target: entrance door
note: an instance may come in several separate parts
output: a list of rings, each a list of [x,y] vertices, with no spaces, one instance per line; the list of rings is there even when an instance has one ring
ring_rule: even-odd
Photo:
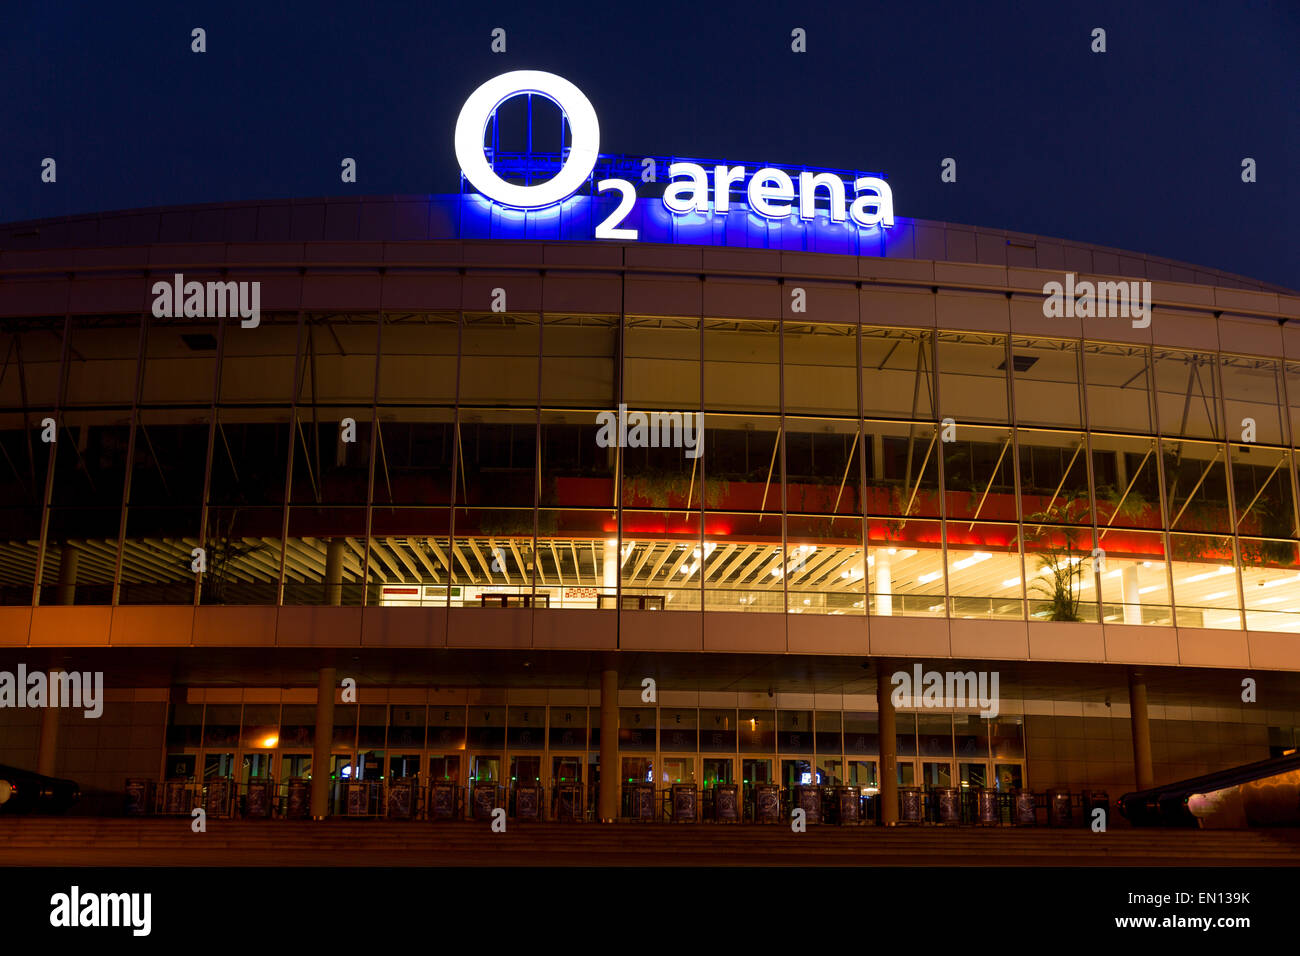
[[[742,785],[747,788],[756,784],[772,783],[772,760],[767,758],[743,758],[742,763]]]
[[[230,752],[209,752],[204,753],[202,759],[203,772],[202,787],[204,805],[210,814],[223,816],[229,813],[232,799],[231,789],[235,774],[235,754]]]
[[[844,784],[841,758],[837,757],[822,757],[818,759],[817,772],[817,780],[819,784],[836,786]]]
[[[735,782],[734,775],[734,757],[716,757],[704,756],[702,760],[702,786],[707,789],[720,783],[727,784]]]
[[[342,815],[346,809],[346,783],[356,778],[356,767],[355,754],[331,754],[331,773],[330,794],[331,812],[335,815]]]
[[[518,813],[516,797],[519,785],[533,784],[538,786],[536,806],[536,812],[540,814],[543,797],[541,793],[542,759],[541,754],[524,754],[520,755],[511,755],[509,759],[510,776],[509,783],[509,812],[513,815]]]
[[[549,811],[552,818],[556,818],[560,804],[561,788],[564,788],[566,805],[571,808],[571,812],[581,812],[585,795],[583,785],[584,778],[583,767],[585,760],[585,754],[559,754],[551,753],[549,788]]]
[[[988,764],[983,761],[960,761],[958,765],[958,785],[963,789],[985,788],[991,785],[992,781],[989,775]]]
[[[815,783],[812,762],[807,758],[780,758],[781,786],[788,790],[797,785],[809,785]]]
[[[1022,765],[1018,763],[995,763],[994,768],[994,778],[997,789],[1001,792],[1005,792],[1011,789],[1018,789],[1023,787],[1024,774]]]
[[[915,761],[908,759],[898,759],[896,765],[897,784],[902,787],[911,787],[918,786],[917,777],[917,770]]]
[[[877,762],[872,760],[848,759],[847,764],[847,781],[849,785],[871,792],[878,792]]]
[[[501,754],[476,754],[471,757],[470,780],[472,785],[501,784]]]
[[[952,760],[924,760],[922,764],[922,786],[926,788],[947,787],[952,787],[954,778]]]
[[[696,783],[695,764],[695,758],[691,756],[672,756],[664,755],[662,759],[662,783],[665,788],[680,783]]]

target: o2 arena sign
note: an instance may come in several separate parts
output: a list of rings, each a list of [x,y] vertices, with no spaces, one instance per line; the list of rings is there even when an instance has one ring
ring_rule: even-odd
[[[516,71],[497,76],[476,89],[463,105],[455,128],[455,150],[462,172],[469,183],[494,204],[514,210],[542,210],[562,204],[580,191],[591,176],[599,159],[599,124],[592,104],[577,86],[556,75],[539,71]],[[732,189],[743,190],[748,211],[767,221],[798,220],[811,224],[820,215],[831,224],[853,224],[864,229],[894,226],[893,195],[884,179],[870,176],[851,177],[851,183],[835,172],[791,172],[771,166],[750,170],[744,166],[714,165],[711,170],[696,162],[671,162],[662,199],[663,207],[672,217],[725,218],[732,208]],[[495,170],[483,147],[487,126],[498,108],[512,97],[529,94],[542,95],[566,115],[572,142],[557,174],[545,182],[527,186],[505,181]],[[607,178],[595,182],[596,193],[613,192],[621,197],[615,209],[594,228],[596,239],[637,240],[640,233],[624,224],[637,201],[637,186],[627,179]]]

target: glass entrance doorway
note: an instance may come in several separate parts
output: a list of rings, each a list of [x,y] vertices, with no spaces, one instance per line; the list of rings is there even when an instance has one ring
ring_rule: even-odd
[[[952,787],[954,775],[952,761],[936,761],[928,760],[922,762],[922,786],[928,788],[945,787]]]
[[[746,788],[756,784],[772,783],[772,761],[766,758],[756,759],[742,759],[742,783]]]
[[[898,759],[896,766],[896,770],[897,782],[899,786],[908,787],[918,786],[917,779],[916,765],[914,761],[910,760]]]
[[[676,784],[696,782],[695,757],[666,756],[662,758],[662,785],[666,787]]]
[[[989,775],[987,762],[979,761],[969,762],[963,761],[958,763],[958,785],[964,789],[986,788],[991,785],[991,779]]]
[[[1024,774],[1022,765],[1017,763],[995,763],[994,768],[994,778],[997,789],[1002,792],[1023,787]]]
[[[804,758],[782,758],[780,762],[781,772],[781,784],[784,788],[788,789],[798,785],[810,785],[815,783],[812,763],[810,759]]]
[[[471,757],[471,766],[470,781],[472,785],[501,784],[501,756],[497,754],[476,754]]]
[[[728,784],[735,782],[734,777],[734,758],[728,757],[707,757],[702,757],[702,784],[706,789],[721,783]]]

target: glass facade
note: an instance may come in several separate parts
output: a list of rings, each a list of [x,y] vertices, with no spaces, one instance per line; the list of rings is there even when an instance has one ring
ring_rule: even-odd
[[[602,608],[1077,621],[1283,631],[1300,629],[1300,539],[1293,453],[1300,401],[1300,365],[1281,360],[1082,340],[878,327],[873,325],[670,316],[470,313],[265,315],[256,331],[204,319],[104,316],[7,321],[0,332],[0,597],[7,604],[307,604]],[[636,438],[633,412],[663,413],[657,437],[701,435],[694,450]],[[599,417],[627,409],[613,440]]]

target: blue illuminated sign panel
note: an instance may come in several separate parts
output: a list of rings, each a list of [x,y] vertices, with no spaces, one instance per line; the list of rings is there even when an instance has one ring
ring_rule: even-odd
[[[784,245],[778,234],[784,230],[797,237],[796,248],[826,247],[824,251],[875,254],[882,241],[878,230],[895,226],[892,191],[883,177],[824,170],[797,170],[672,160],[666,162],[669,179],[660,198],[639,197],[636,181],[655,182],[659,162],[651,157],[640,161],[641,176],[635,176],[636,160],[599,154],[599,124],[593,105],[577,87],[559,76],[539,71],[515,71],[493,78],[475,90],[463,106],[456,125],[455,149],[465,181],[476,190],[462,210],[462,235],[473,235],[476,219],[513,221],[557,237],[578,238],[586,222],[592,230],[585,238],[737,245]],[[536,94],[553,102],[567,117],[572,142],[543,182],[520,184],[502,177],[537,172],[535,157],[487,156],[483,144],[487,126],[500,106],[514,96]],[[763,230],[766,241],[756,244],[748,233]],[[818,234],[816,242],[808,242],[810,231]]]

